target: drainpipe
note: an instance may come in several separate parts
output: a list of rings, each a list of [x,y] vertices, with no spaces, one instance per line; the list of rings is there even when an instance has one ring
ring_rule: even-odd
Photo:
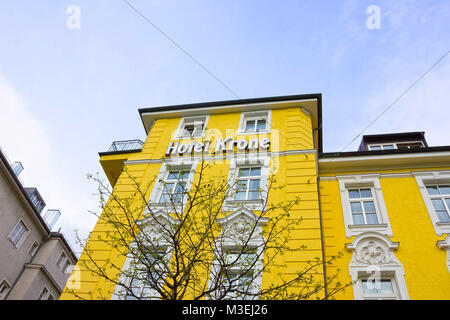
[[[321,202],[320,194],[319,177],[319,160],[318,162],[319,155],[319,151],[317,150],[316,141],[316,131],[319,128],[315,128],[313,131],[313,135],[314,147],[317,153],[316,154],[316,175],[317,173],[316,182],[318,198],[319,214],[320,229],[321,237],[322,259],[323,268],[324,282],[325,300],[328,300],[327,276],[326,270],[325,257],[324,238],[322,221]]]
[[[50,234],[52,233],[48,233],[47,237],[43,239],[43,240],[40,244],[36,252],[32,257],[28,263],[24,263],[22,269],[17,277],[13,283],[10,289],[7,293],[4,299],[6,301],[10,294],[12,292],[23,273],[27,264],[31,264],[36,256],[37,256],[42,246],[47,242],[50,237]]]

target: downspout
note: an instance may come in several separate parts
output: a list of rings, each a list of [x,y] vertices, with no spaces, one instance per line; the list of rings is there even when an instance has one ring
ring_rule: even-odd
[[[31,264],[36,256],[37,256],[42,246],[47,242],[50,237],[51,233],[48,233],[47,237],[43,239],[43,240],[39,245],[38,249],[37,250],[28,263],[26,262],[24,263],[22,268],[19,274],[13,283],[10,289],[7,293],[4,299],[6,301],[10,294],[12,292],[23,273],[27,264]]]
[[[313,135],[314,147],[317,153],[315,158],[316,160],[316,181],[318,198],[319,216],[320,229],[321,237],[322,259],[323,270],[324,280],[324,284],[325,300],[328,300],[327,276],[326,269],[325,257],[324,238],[322,220],[321,204],[319,180],[319,160],[318,162],[319,154],[319,150],[317,150],[316,141],[316,131],[319,128],[315,128],[313,131]]]

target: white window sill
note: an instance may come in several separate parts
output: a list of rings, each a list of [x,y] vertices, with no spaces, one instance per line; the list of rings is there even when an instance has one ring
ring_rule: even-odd
[[[238,131],[238,135],[253,135],[266,134],[270,134],[270,130],[265,130],[263,131],[247,132],[242,131]]]
[[[365,228],[387,228],[387,224],[356,224],[358,225],[352,224],[354,225],[348,225],[348,228],[352,229]]]
[[[185,207],[183,203],[149,203],[148,206],[145,211],[145,215],[146,215],[150,212],[148,212],[148,207],[155,211],[164,210],[167,212],[172,212],[183,213],[182,210],[184,211]]]
[[[347,225],[347,227],[349,231],[351,236],[356,236],[362,233],[367,232],[378,232],[389,236],[393,236],[392,235],[389,229],[388,224],[365,224],[357,225],[351,224],[353,225]]]
[[[436,222],[436,225],[444,227],[450,227],[450,222]]]
[[[240,208],[246,208],[250,210],[262,210],[264,205],[264,201],[262,199],[254,200],[236,200],[232,199],[234,200],[226,200],[223,205],[223,211],[234,211]]]

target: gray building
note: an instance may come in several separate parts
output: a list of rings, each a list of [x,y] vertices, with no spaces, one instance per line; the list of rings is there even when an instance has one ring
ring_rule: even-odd
[[[18,177],[23,168],[20,163],[11,164],[0,147],[0,296],[0,300],[47,300],[58,299],[70,275],[70,269],[78,259],[61,233],[50,231],[60,214],[58,210],[47,210],[45,214],[41,215],[46,204],[36,188],[25,188]]]

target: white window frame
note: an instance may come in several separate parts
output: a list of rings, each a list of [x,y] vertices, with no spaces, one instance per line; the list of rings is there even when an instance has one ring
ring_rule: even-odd
[[[31,245],[28,250],[28,254],[32,257],[34,257],[37,252],[37,251],[39,248],[39,243],[38,241],[34,241]],[[35,247],[33,246],[36,245]]]
[[[234,211],[241,207],[245,207],[253,211],[257,210],[261,211],[267,198],[268,188],[268,182],[270,170],[270,163],[271,159],[268,154],[250,154],[238,155],[236,154],[230,161],[230,166],[228,180],[231,187],[229,188],[230,196],[224,201],[223,208],[223,212]],[[260,186],[260,198],[256,200],[236,200],[235,196],[237,185],[237,180],[240,168],[247,168],[250,167],[261,167]]]
[[[443,240],[437,241],[437,244],[438,248],[439,248],[446,251],[447,255],[446,264],[447,264],[447,268],[450,274],[450,234],[446,236],[447,237]]]
[[[25,240],[28,236],[30,232],[30,229],[23,219],[19,219],[13,228],[8,236],[8,238],[9,240],[16,249],[19,249],[24,242]],[[13,241],[12,236],[14,231],[19,224],[23,224],[24,228],[25,226],[25,231],[22,235],[18,242],[15,244]]]
[[[166,180],[171,170],[175,170],[181,168],[189,169],[190,172],[186,181],[185,190],[191,190],[192,185],[194,177],[198,164],[198,160],[193,158],[185,159],[178,159],[167,159],[166,162],[162,163],[160,170],[149,198],[148,205],[151,209],[158,210],[164,209],[170,211],[170,212],[175,211],[180,214],[183,214],[182,209],[184,211],[188,197],[187,193],[184,196],[182,202],[176,203],[159,203],[160,198],[162,195],[164,187],[164,183]],[[145,209],[148,211],[148,208]]]
[[[178,127],[176,132],[175,139],[180,140],[190,140],[194,139],[203,138],[204,137],[208,121],[209,121],[209,115],[205,115],[203,116],[198,116],[186,117],[181,119]],[[202,123],[203,127],[202,131],[200,135],[185,137],[183,135],[186,123],[187,124],[192,124],[196,125],[198,123]]]
[[[415,177],[420,191],[431,220],[433,226],[435,230],[436,234],[440,236],[447,233],[450,233],[450,222],[440,222],[436,213],[430,197],[426,188],[427,185],[446,184],[450,184],[450,171],[428,171],[426,172],[414,172],[412,173]]]
[[[172,217],[164,211],[160,210],[137,222],[138,226],[146,229],[147,234],[146,236],[156,240],[151,246],[156,250],[160,248],[167,248],[166,253],[165,260],[170,261],[173,252],[169,248],[169,244],[161,234],[157,234],[158,230],[152,226],[156,223],[164,224],[169,229],[180,223],[180,221]],[[114,300],[125,300],[127,295],[126,289],[119,284],[117,284],[111,299]],[[122,270],[129,270],[134,267],[134,258],[132,255],[128,255],[123,266]],[[122,273],[119,279],[119,283],[131,283],[132,278]],[[149,294],[155,295],[154,299],[158,299],[159,296],[157,292],[153,292],[149,291]],[[140,293],[146,288],[142,287],[141,286]],[[163,275],[160,280],[163,281],[164,275]],[[134,242],[131,246],[136,245]]]
[[[397,150],[398,148],[397,144],[416,143],[420,143],[422,148],[425,147],[423,141],[402,141],[398,142],[382,143],[367,144],[369,151],[380,151],[378,150],[373,150],[372,148],[377,146],[381,147],[381,150]],[[388,145],[392,145],[393,147],[393,149],[383,149],[385,148],[383,147]]]
[[[240,238],[239,228],[239,224],[245,221],[249,222],[252,226],[256,223],[256,227],[250,240],[247,244],[249,250],[255,249],[255,255],[258,259],[255,263],[253,272],[257,274],[254,278],[250,288],[249,293],[256,294],[262,287],[262,271],[264,260],[264,254],[262,246],[265,241],[262,231],[263,226],[267,225],[269,220],[267,217],[260,217],[247,208],[241,208],[223,217],[225,218],[217,218],[217,222],[222,229],[221,233],[218,237],[215,244],[215,248],[221,254],[225,251],[231,251],[240,250],[239,247],[240,244],[236,237]],[[211,288],[215,279],[215,274],[217,274],[220,267],[220,264],[215,257],[212,263],[210,274],[208,287]],[[241,273],[242,269],[238,267],[235,267],[229,270],[230,273]],[[214,299],[215,296],[213,292],[207,299]],[[257,296],[249,296],[250,299],[257,299]],[[219,239],[223,241],[218,243]],[[230,296],[231,299],[236,297]]]
[[[240,135],[251,135],[266,134],[270,133],[271,129],[271,115],[272,111],[270,110],[260,110],[262,111],[243,112],[241,113],[239,126],[238,133]],[[252,120],[262,120],[263,118],[266,122],[266,129],[261,131],[255,131],[247,132],[246,129],[246,125],[247,121]]]
[[[352,243],[346,243],[346,249],[353,253],[349,266],[349,271],[353,284],[354,300],[375,299],[390,299],[409,300],[409,296],[404,276],[405,274],[402,263],[394,256],[394,250],[398,250],[399,242],[393,242],[383,234],[376,232],[365,232],[356,236]],[[394,291],[394,295],[388,296],[373,295],[364,293],[362,286],[361,279],[369,279],[373,280],[382,279],[391,279]]]
[[[0,283],[0,289],[3,289],[5,286],[6,288],[2,295],[2,293],[0,293],[0,300],[4,299],[8,293],[11,289],[11,285],[7,279],[5,278],[3,278]]]
[[[371,231],[375,231],[389,236],[393,235],[388,215],[383,196],[379,179],[380,175],[378,174],[371,175],[363,175],[341,176],[337,176],[339,184],[341,200],[344,217],[345,230],[347,238],[358,235],[365,232]],[[367,224],[357,225],[353,223],[353,218],[351,210],[349,192],[350,189],[360,189],[362,188],[370,188],[372,192],[375,208],[377,215],[378,224]]]

